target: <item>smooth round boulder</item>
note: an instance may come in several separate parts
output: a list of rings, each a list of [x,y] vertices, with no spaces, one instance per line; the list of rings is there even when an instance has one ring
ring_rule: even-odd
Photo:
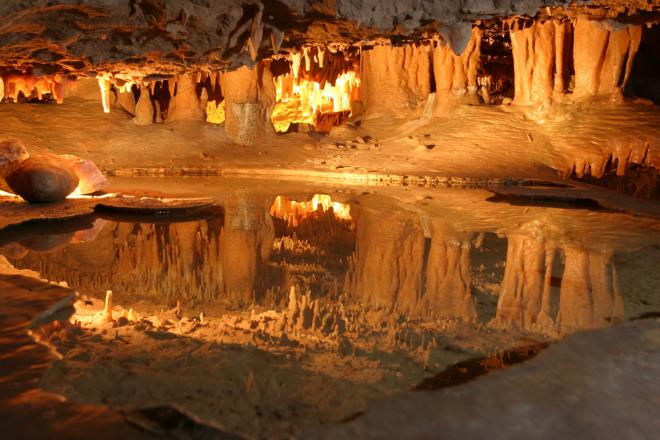
[[[79,180],[70,162],[58,156],[49,154],[30,157],[18,165],[6,178],[7,183],[14,193],[31,203],[41,203],[62,201],[78,187]]]
[[[8,139],[0,141],[0,177],[4,177],[11,173],[17,166],[29,157],[29,153],[21,142],[15,139]]]

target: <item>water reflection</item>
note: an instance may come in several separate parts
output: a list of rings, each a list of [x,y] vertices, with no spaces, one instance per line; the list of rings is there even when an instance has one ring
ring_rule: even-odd
[[[531,330],[568,332],[605,326],[624,318],[624,301],[618,284],[615,258],[616,252],[629,252],[660,242],[657,226],[648,231],[649,222],[630,221],[607,228],[600,214],[581,214],[552,218],[543,208],[537,208],[538,217],[514,222],[485,210],[453,216],[434,211],[427,203],[412,205],[393,198],[368,195],[354,197],[349,205],[323,198],[324,203],[238,191],[225,198],[222,209],[183,221],[134,221],[92,218],[44,226],[36,225],[0,232],[0,252],[19,268],[29,268],[54,281],[63,281],[91,296],[112,289],[119,302],[146,298],[171,304],[177,300],[192,302],[219,301],[234,309],[254,304],[284,308],[290,303],[289,293],[292,286],[306,296],[310,310],[315,299],[330,304],[341,296],[369,308],[395,311],[410,319],[446,319]],[[505,253],[492,247],[500,244],[507,246]],[[525,208],[510,207],[517,216]]]

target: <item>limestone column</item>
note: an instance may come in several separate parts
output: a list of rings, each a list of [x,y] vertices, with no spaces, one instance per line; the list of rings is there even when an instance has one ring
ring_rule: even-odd
[[[608,28],[604,22],[592,20],[585,16],[581,16],[576,20],[575,29],[574,48],[575,86],[574,93],[575,97],[584,97],[596,95],[621,94],[629,77],[634,59],[641,41],[642,29],[640,25],[633,25],[618,29]]]
[[[150,95],[149,87],[143,85],[141,88],[141,93],[136,106],[135,107],[135,117],[133,120],[134,123],[141,126],[150,125],[153,123],[154,115],[154,111],[153,106]]]
[[[260,63],[252,68],[242,67],[234,71],[222,74],[222,89],[224,94],[226,115],[225,124],[225,132],[234,142],[245,145],[253,143],[262,136],[271,135],[275,133],[270,117],[275,103],[275,88],[269,65],[265,63]]]
[[[426,101],[431,89],[431,45],[410,45],[399,47],[388,45],[380,45],[362,53],[360,100],[364,103],[366,113],[408,112],[417,109]]]

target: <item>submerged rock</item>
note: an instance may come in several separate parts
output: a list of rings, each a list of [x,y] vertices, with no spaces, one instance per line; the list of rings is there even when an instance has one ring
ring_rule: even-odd
[[[0,141],[0,177],[4,177],[11,173],[18,165],[29,157],[29,153],[21,142],[15,139],[9,139]]]
[[[58,156],[50,154],[46,154],[34,157],[30,157],[18,165],[5,179],[12,190],[26,200],[33,203],[62,201],[77,188],[79,180],[70,162]]]
[[[81,194],[90,194],[105,189],[109,184],[109,182],[93,161],[87,159],[83,159],[73,155],[62,155],[72,166],[74,171],[78,177],[79,181],[78,188]]]

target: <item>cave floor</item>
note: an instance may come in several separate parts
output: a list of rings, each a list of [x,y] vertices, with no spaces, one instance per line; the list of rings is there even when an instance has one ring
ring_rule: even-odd
[[[461,436],[479,436],[504,419],[507,424],[494,437],[545,427],[544,433],[593,436],[603,433],[594,409],[574,417],[581,404],[623,415],[604,424],[622,434],[626,404],[636,411],[628,432],[641,436],[656,430],[648,411],[656,400],[657,320],[646,319],[599,330],[617,322],[652,316],[660,310],[659,281],[655,266],[660,250],[660,226],[655,216],[582,204],[578,198],[540,203],[493,199],[495,189],[327,184],[319,182],[210,178],[112,178],[110,192],[151,195],[156,201],[139,204],[118,200],[95,212],[96,199],[69,200],[61,222],[34,223],[0,229],[1,281],[15,301],[32,294],[41,311],[63,297],[76,306],[69,324],[39,322],[36,334],[59,354],[54,361],[50,351],[21,342],[40,354],[27,393],[3,406],[24,416],[30,395],[65,396],[69,410],[52,410],[43,432],[75,434],[78,418],[101,411],[109,425],[128,438],[156,435],[217,437],[230,432],[243,437],[423,437],[442,428]],[[550,318],[530,323],[532,296],[522,301],[500,298],[514,280],[507,271],[533,284],[539,252],[560,256],[546,270],[552,301]],[[301,217],[289,224],[277,209],[277,197],[306,202],[315,194],[327,194],[338,207],[350,206],[350,223],[331,212],[284,211]],[[418,271],[431,281],[435,270],[445,270],[436,302],[416,302],[415,282]],[[294,308],[316,310],[302,294],[309,291],[329,325],[303,319],[291,323],[291,286],[298,288]],[[210,199],[221,211],[191,211],[188,217],[162,213],[164,200],[208,209]],[[30,218],[30,208],[18,203],[13,222],[48,217],[48,206]],[[103,300],[107,289],[113,290],[112,323],[105,320]],[[525,358],[539,356],[501,372],[511,356]],[[29,351],[11,344],[5,350],[10,360]],[[20,329],[25,329],[37,309],[24,309]],[[256,273],[258,282],[252,293],[239,288]],[[53,405],[52,398],[38,398],[30,411]],[[441,423],[425,414],[438,408],[448,418]],[[430,381],[433,391],[409,391]],[[266,257],[262,271],[246,268]],[[483,375],[470,381],[474,364]]]
[[[304,178],[355,181],[400,181],[404,176],[463,179],[483,181],[509,179],[560,179],[575,170],[577,174],[599,174],[606,165],[611,155],[626,163],[630,161],[660,167],[660,116],[654,108],[641,102],[612,103],[605,101],[530,109],[511,106],[458,106],[432,118],[405,118],[396,114],[374,114],[352,121],[360,126],[343,125],[329,136],[294,133],[266,138],[254,145],[240,146],[232,143],[225,135],[222,126],[201,122],[177,122],[140,127],[133,124],[130,115],[117,107],[105,115],[98,101],[69,98],[62,104],[0,104],[0,137],[18,137],[34,152],[46,151],[62,154],[73,154],[94,160],[106,173],[118,175],[205,175]]]

